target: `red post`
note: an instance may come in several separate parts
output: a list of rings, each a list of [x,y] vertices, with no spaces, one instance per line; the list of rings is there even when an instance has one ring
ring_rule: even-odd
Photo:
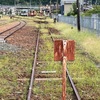
[[[66,100],[66,62],[67,60],[65,56],[63,58],[63,67],[62,80],[62,100]]]
[[[63,40],[63,68],[62,81],[62,100],[66,100],[66,60],[67,62],[66,51],[67,41],[65,40]]]

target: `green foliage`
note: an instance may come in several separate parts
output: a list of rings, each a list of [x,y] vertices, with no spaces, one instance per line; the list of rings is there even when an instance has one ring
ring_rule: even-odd
[[[93,14],[100,14],[100,6],[96,6],[96,4],[93,9],[86,11],[83,15],[87,16],[91,16]]]
[[[76,3],[73,3],[72,7],[74,8],[72,9],[71,9],[69,13],[67,13],[67,16],[71,16],[71,15],[75,16],[77,13],[77,7]]]
[[[39,5],[41,3],[43,5],[50,4],[50,0],[31,0],[31,4],[34,5]],[[5,5],[14,5],[15,0],[0,0],[0,4]],[[16,0],[16,3],[19,4],[25,5],[30,3],[30,0]],[[51,0],[51,2],[53,5],[56,1],[57,2],[56,0]],[[58,2],[59,4],[60,2],[60,0],[58,0]]]
[[[12,5],[14,4],[14,0],[0,0],[0,4],[5,5],[9,4]]]
[[[68,14],[67,12],[67,16],[75,15],[73,14],[75,13],[71,10]]]
[[[73,13],[76,14],[77,14],[77,7],[76,3],[73,3]]]

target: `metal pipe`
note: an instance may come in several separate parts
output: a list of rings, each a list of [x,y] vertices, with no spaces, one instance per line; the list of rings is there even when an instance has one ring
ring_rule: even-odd
[[[7,30],[2,33],[2,34],[8,31],[10,31],[10,30],[15,28],[15,30],[14,30],[7,35],[7,33],[5,37],[4,35],[4,40],[10,36],[17,31],[26,25],[26,22],[25,21],[21,21],[23,22],[19,22],[21,23],[13,27],[12,28]],[[17,26],[17,30],[16,28]],[[22,25],[21,26],[21,24],[22,24]]]
[[[33,66],[32,71],[30,83],[29,89],[28,93],[27,100],[30,100],[31,99],[32,89],[34,80],[35,70],[37,57],[38,48],[39,42],[39,33],[38,33],[36,46],[35,54]]]

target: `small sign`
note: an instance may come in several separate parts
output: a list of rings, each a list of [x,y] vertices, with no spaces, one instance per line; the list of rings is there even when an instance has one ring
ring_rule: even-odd
[[[75,49],[75,41],[74,40],[56,40],[54,41],[54,59],[55,61],[62,61],[63,60],[63,56],[66,56],[68,61],[73,61],[75,57],[74,56],[75,55],[75,52],[74,49]],[[64,46],[64,42],[66,42],[66,46]],[[63,41],[65,41],[63,42]],[[64,46],[64,47],[63,46]]]

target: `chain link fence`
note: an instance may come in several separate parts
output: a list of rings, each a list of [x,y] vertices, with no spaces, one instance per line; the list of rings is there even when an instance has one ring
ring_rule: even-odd
[[[82,30],[87,29],[93,32],[93,31],[98,34],[100,35],[100,18],[84,17],[80,17],[80,21],[81,27]],[[52,18],[55,18],[56,17],[59,22],[62,22],[70,24],[74,26],[77,26],[77,17],[71,16],[70,17],[61,15],[53,15]]]

